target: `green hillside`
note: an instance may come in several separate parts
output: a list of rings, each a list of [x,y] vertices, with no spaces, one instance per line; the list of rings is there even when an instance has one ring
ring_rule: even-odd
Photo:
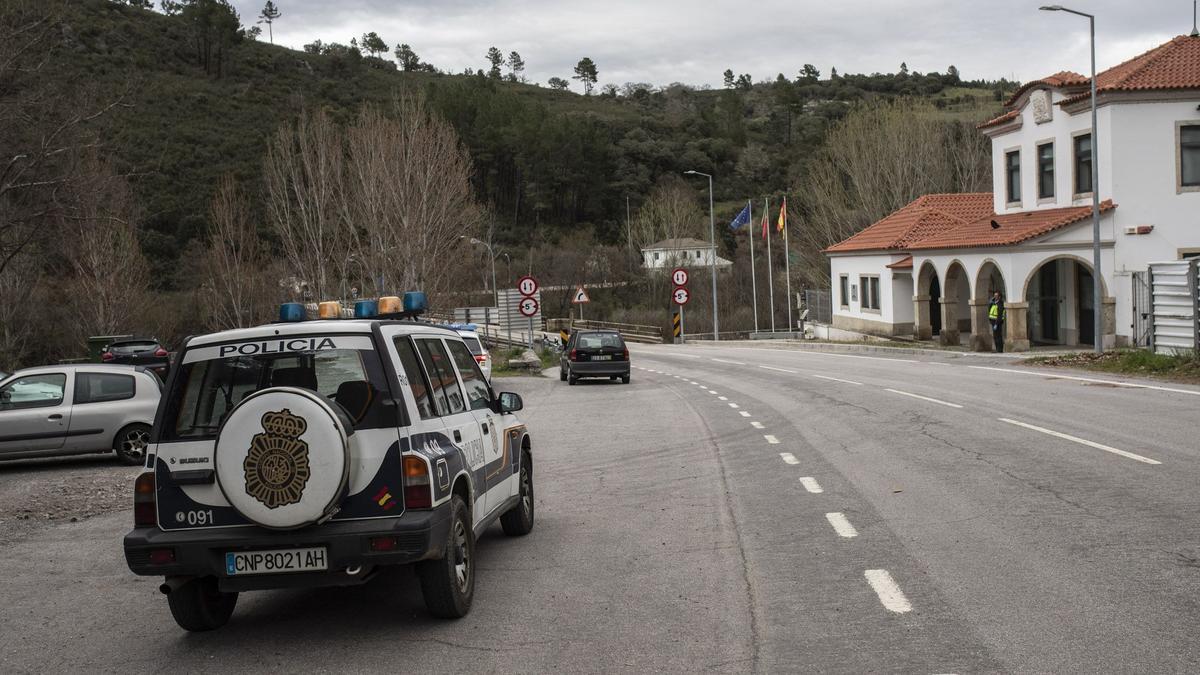
[[[717,202],[735,203],[747,197],[782,193],[802,180],[807,159],[818,149],[830,124],[861,100],[907,96],[929,99],[948,116],[980,120],[995,110],[1002,83],[959,81],[957,74],[808,75],[718,90],[702,90],[676,84],[664,87],[629,86],[589,96],[479,76],[397,71],[392,62],[351,53],[321,55],[295,51],[244,38],[232,41],[204,67],[196,27],[181,19],[107,0],[77,0],[68,6],[63,47],[48,75],[87,84],[127,105],[106,121],[105,147],[133,182],[142,215],[142,246],[156,268],[155,284],[170,288],[180,255],[205,231],[208,205],[219,176],[230,172],[254,191],[269,136],[305,106],[323,106],[339,119],[349,119],[363,102],[386,101],[398,90],[417,88],[455,125],[475,161],[477,197],[495,208],[500,241],[525,240],[536,227],[542,242],[564,233],[589,234],[604,244],[618,241],[628,199],[635,210],[662,176],[692,169],[715,174]],[[800,73],[802,64],[779,64],[783,72]]]

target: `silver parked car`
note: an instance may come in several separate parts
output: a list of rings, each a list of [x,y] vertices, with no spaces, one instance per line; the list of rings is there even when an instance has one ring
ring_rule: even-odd
[[[31,368],[18,371],[0,381],[0,459],[9,459],[114,451],[118,460],[131,465],[141,464],[145,458],[145,449],[161,393],[162,383],[154,374],[141,367],[122,365],[72,364]]]

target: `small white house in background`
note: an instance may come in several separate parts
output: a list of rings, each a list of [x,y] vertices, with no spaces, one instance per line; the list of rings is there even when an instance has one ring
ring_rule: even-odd
[[[724,268],[733,265],[732,261],[716,256],[714,247],[707,242],[692,238],[675,238],[661,241],[641,249],[645,269],[673,269],[677,267],[710,267],[715,256],[717,268]]]
[[[1093,307],[1091,144],[1089,78],[1066,71],[1023,85],[1006,104],[1007,112],[978,126],[992,141],[993,191],[989,193],[926,195],[825,251],[831,259],[833,326],[882,335],[910,335],[956,345],[965,334],[973,350],[992,350],[986,307],[992,291],[1000,291],[1007,307],[1005,349],[1024,350],[1035,344],[1092,345],[1094,312],[1102,311],[1102,345],[1143,344],[1148,263],[1200,256],[1200,36],[1182,36],[1097,75],[1102,308]]]

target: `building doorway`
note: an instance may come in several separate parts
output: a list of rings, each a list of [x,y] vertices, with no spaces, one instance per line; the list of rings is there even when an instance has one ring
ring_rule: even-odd
[[[1093,295],[1095,281],[1090,266],[1074,257],[1052,259],[1044,262],[1031,274],[1026,283],[1025,299],[1028,304],[1028,337],[1032,345],[1094,346],[1096,338],[1094,327],[1096,312]]]
[[[936,276],[933,276],[930,282],[929,293],[930,312],[929,313],[932,336],[940,335],[942,327],[941,304],[941,292],[939,280]]]

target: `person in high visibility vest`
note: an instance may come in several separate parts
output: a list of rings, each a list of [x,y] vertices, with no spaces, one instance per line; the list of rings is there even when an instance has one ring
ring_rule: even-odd
[[[995,347],[995,351],[999,353],[1004,351],[1004,326],[1006,317],[1004,304],[1000,292],[997,291],[992,294],[992,298],[988,308],[988,319],[990,324]]]

